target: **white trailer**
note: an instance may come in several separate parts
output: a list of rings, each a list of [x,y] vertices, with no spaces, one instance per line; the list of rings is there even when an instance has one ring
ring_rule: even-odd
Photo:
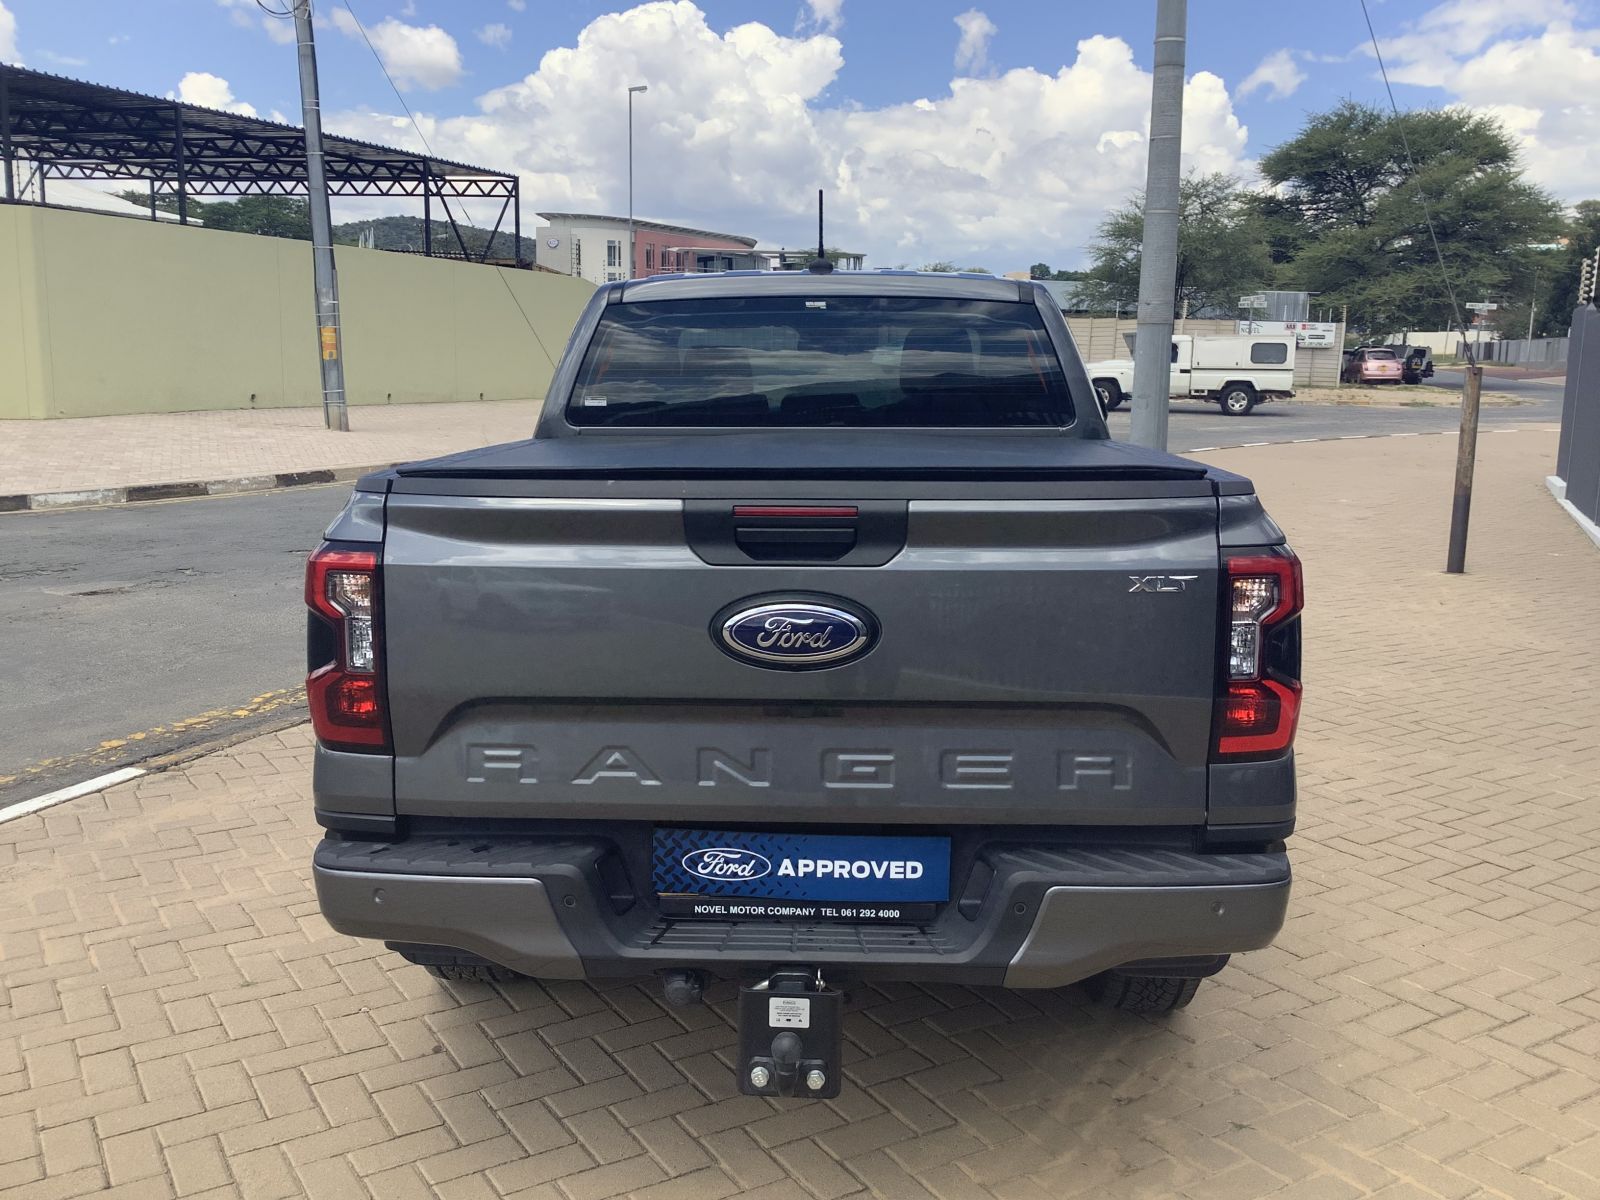
[[[1200,399],[1219,404],[1225,414],[1240,416],[1249,414],[1258,403],[1294,396],[1296,338],[1292,335],[1178,335],[1172,337],[1170,392],[1171,399]],[[1104,407],[1109,411],[1120,407],[1132,393],[1134,367],[1132,357],[1134,334],[1126,334],[1130,357],[1087,363],[1087,370]]]

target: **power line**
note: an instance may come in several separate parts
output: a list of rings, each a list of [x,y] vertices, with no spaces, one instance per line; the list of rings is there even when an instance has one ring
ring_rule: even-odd
[[[1451,277],[1438,240],[1426,194],[1406,134],[1404,120],[1399,110],[1375,32],[1366,0],[1359,0],[1373,49],[1384,83],[1411,176],[1416,185],[1425,221],[1451,306],[1456,326],[1462,330],[1462,340],[1467,352],[1468,366],[1476,365],[1471,342],[1466,337],[1466,328]]]
[[[426,136],[416,118],[389,72],[381,56],[371,41],[363,24],[351,6],[350,0],[343,0],[344,6],[406,115],[430,158],[436,157]],[[495,271],[546,359],[554,369],[557,365],[501,268],[495,267]],[[470,226],[470,213],[463,198],[457,197],[458,203]],[[520,245],[517,249],[520,262]],[[264,6],[263,0],[256,1]]]

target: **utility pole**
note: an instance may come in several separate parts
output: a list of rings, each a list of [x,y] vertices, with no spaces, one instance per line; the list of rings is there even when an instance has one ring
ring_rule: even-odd
[[[648,85],[633,85],[628,88],[628,146],[627,157],[628,179],[628,260],[626,278],[631,281],[634,277],[636,261],[633,175],[633,99],[635,94],[648,92]]]
[[[349,431],[343,375],[337,280],[331,237],[331,226],[320,116],[320,105],[310,4],[311,0],[293,0],[306,151],[309,214],[312,234],[313,263],[325,425],[330,430]]]
[[[1132,442],[1164,451],[1168,437],[1170,382],[1170,357],[1178,252],[1181,156],[1181,136],[1186,34],[1186,0],[1157,0],[1150,130],[1147,165],[1131,423]]]

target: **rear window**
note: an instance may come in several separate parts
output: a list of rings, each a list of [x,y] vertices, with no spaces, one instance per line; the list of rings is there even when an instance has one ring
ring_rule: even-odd
[[[1368,361],[1397,361],[1395,353],[1389,350],[1367,350],[1365,356]]]
[[[1074,419],[1063,371],[1036,308],[1024,303],[922,298],[822,295],[622,303],[607,308],[583,359],[566,415],[577,426],[890,426],[1067,426]]]
[[[1287,362],[1288,354],[1288,348],[1286,343],[1273,342],[1252,342],[1250,357],[1251,362],[1255,364],[1282,364]]]

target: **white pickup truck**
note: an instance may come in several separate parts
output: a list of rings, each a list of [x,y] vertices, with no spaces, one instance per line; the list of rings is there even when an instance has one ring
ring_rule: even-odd
[[[1196,398],[1218,403],[1226,415],[1247,416],[1259,402],[1293,396],[1296,342],[1294,335],[1178,335],[1172,337],[1170,388],[1171,399]],[[1126,334],[1130,357],[1087,363],[1086,368],[1105,410],[1117,410],[1133,392],[1133,334]]]

